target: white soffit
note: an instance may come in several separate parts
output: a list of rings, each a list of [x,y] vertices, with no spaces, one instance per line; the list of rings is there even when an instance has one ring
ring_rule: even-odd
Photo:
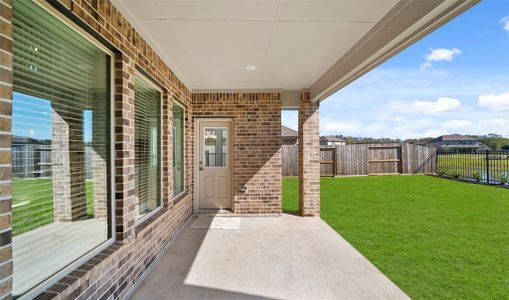
[[[243,1],[223,1],[211,0],[203,1],[183,0],[179,1],[129,0],[117,0],[113,2],[122,11],[133,25],[152,45],[192,90],[265,89],[298,90],[310,87],[347,52],[381,19],[400,1],[396,0],[367,0],[293,1],[289,0]],[[256,66],[256,71],[247,71],[246,66]]]

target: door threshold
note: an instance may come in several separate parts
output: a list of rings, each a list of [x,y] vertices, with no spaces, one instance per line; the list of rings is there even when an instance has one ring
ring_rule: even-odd
[[[200,209],[194,214],[197,215],[208,215],[213,216],[217,215],[226,216],[231,215],[235,215],[235,213],[230,209]]]

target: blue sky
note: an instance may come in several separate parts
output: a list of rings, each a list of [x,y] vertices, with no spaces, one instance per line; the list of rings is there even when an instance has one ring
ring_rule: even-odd
[[[51,139],[52,131],[52,110],[50,101],[45,99],[40,98],[17,92],[13,92],[13,116],[12,129],[13,135],[41,139]],[[93,120],[92,111],[86,109],[83,113],[83,134],[85,142],[92,142],[92,125]]]
[[[509,1],[483,1],[466,12],[322,102],[320,109],[320,134],[338,134],[367,137],[414,138],[456,133],[465,134],[478,134],[497,133],[509,138]],[[283,114],[283,125],[296,129],[297,124],[296,112],[285,112]]]

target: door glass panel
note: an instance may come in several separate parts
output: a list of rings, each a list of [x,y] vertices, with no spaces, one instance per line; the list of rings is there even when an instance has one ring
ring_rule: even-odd
[[[228,137],[227,128],[205,128],[204,131],[205,142],[204,147],[204,163],[205,167],[226,167],[227,157],[228,153],[227,138]]]

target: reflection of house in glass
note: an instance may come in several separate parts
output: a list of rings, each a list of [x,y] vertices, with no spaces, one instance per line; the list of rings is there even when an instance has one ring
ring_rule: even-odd
[[[101,170],[99,158],[93,161],[95,152],[92,140],[92,110],[73,107],[63,104],[59,104],[59,100],[49,100],[18,92],[13,92],[12,151],[13,178],[16,185],[26,185],[21,179],[48,179],[51,185],[40,185],[39,190],[44,198],[47,194],[55,206],[54,198],[59,198],[60,187],[59,183],[64,184],[58,180],[61,176],[72,165],[78,164],[83,165],[78,175],[74,171],[73,176],[80,176],[87,181],[87,185],[92,187],[93,174],[100,172],[105,174],[106,170]],[[67,195],[68,197],[93,198],[93,195],[86,195],[89,189],[78,194]],[[75,218],[83,218],[90,214],[86,213]],[[15,193],[14,204],[23,207],[17,203],[17,198]],[[84,202],[78,206],[87,206]],[[73,132],[70,127],[77,128]],[[71,212],[76,210],[73,205]],[[39,198],[31,199],[37,202]],[[95,172],[92,166],[96,165]],[[14,234],[19,234],[15,229]],[[56,209],[55,214],[60,213]]]
[[[227,138],[228,134],[226,128],[205,128],[205,167],[222,167],[226,166],[227,142]]]
[[[42,140],[20,136],[12,136],[12,155],[13,175],[13,179],[34,178],[50,178],[52,173],[51,166],[51,140]]]

